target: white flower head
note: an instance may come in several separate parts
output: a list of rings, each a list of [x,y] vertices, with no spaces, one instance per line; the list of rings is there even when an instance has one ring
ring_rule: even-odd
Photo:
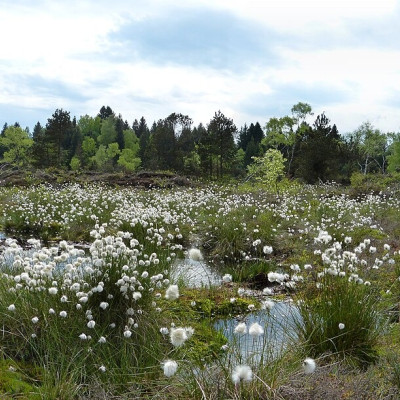
[[[88,324],[87,322],[87,327],[91,329],[93,329],[95,326],[95,321],[93,320],[89,320]]]
[[[166,327],[161,327],[160,329],[160,333],[163,335],[168,335],[169,331],[170,330]]]
[[[10,304],[12,305],[9,305],[7,309],[9,309],[7,310],[13,312],[17,309],[16,308],[14,304]]]
[[[188,333],[186,329],[187,328],[171,328],[170,333],[170,340],[173,346],[178,347],[184,344],[184,343],[188,338]]]
[[[265,300],[267,301],[262,302],[261,308],[267,310],[271,310],[275,305],[274,301],[269,300]]]
[[[124,333],[124,337],[126,338],[130,338],[132,334],[133,333],[129,330],[125,330]]]
[[[195,261],[199,261],[203,260],[203,256],[200,250],[196,248],[191,248],[188,252],[188,254],[189,258]]]
[[[162,363],[162,366],[164,373],[165,376],[170,377],[174,375],[176,373],[178,366],[177,362],[172,360],[167,360]]]
[[[166,291],[165,298],[169,300],[175,300],[179,298],[179,290],[178,285],[170,285],[167,289]]]
[[[344,240],[345,244],[350,244],[352,242],[352,238],[348,236],[346,236]]]
[[[100,344],[106,343],[106,338],[103,336],[101,336],[98,341],[98,343],[102,343]]]
[[[306,358],[303,362],[302,366],[305,374],[311,374],[315,371],[316,367],[316,363],[315,363],[314,359],[310,358]]]
[[[247,327],[245,323],[244,322],[240,322],[235,328],[234,331],[234,333],[241,334],[246,334],[247,332]]]
[[[339,329],[342,330],[345,328],[345,324],[343,323],[339,323],[338,326]]]
[[[263,327],[259,324],[256,322],[252,324],[249,329],[249,334],[255,339],[262,335],[263,335],[264,331]]]
[[[263,295],[272,295],[273,293],[272,289],[267,287],[266,286],[263,290]]]
[[[273,250],[272,246],[267,246],[266,244],[263,248],[263,250],[264,254],[268,254],[266,255],[272,254]]]
[[[239,384],[242,381],[246,382],[250,382],[252,379],[252,371],[250,367],[246,365],[237,365],[232,373],[232,380],[235,385]]]
[[[222,281],[225,283],[229,283],[232,282],[232,275],[228,274],[226,274],[222,277]]]

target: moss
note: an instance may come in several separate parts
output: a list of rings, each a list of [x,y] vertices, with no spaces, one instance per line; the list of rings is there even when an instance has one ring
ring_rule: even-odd
[[[14,362],[6,360],[0,360],[0,395],[12,395],[12,398],[29,399],[39,399],[41,398],[37,392],[37,388],[32,384],[33,379],[27,374],[28,368],[26,365],[19,365]],[[37,373],[36,369],[28,371],[33,372],[35,376]]]
[[[163,310],[162,318],[165,325],[169,325],[172,321],[177,326],[190,326],[194,329],[195,333],[190,339],[187,346],[185,346],[181,349],[177,349],[177,353],[185,354],[185,357],[202,365],[207,360],[209,361],[217,358],[223,354],[222,345],[227,344],[227,338],[220,332],[215,329],[212,322],[216,319],[222,317],[232,317],[239,314],[248,313],[250,304],[254,305],[256,309],[260,306],[255,298],[249,299],[236,296],[236,287],[227,285],[222,287],[216,288],[183,289],[181,294],[178,300],[171,302],[163,299],[158,303]],[[236,298],[235,302],[229,301],[232,297]]]

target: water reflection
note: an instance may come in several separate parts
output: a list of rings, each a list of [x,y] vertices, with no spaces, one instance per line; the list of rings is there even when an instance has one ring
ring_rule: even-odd
[[[230,361],[234,363],[245,363],[253,365],[263,363],[276,357],[292,343],[296,340],[296,336],[294,326],[299,317],[299,313],[297,308],[292,302],[285,301],[281,302],[276,302],[274,306],[271,310],[261,310],[247,315],[242,319],[233,319],[219,320],[213,325],[216,329],[221,331],[229,341],[229,348],[234,351],[228,352]],[[245,322],[248,328],[255,322],[259,323],[264,329],[264,334],[254,340],[250,334],[235,334],[234,331],[239,322]]]
[[[185,286],[194,288],[203,287],[208,287],[218,285],[221,283],[222,276],[214,269],[204,261],[198,261],[188,258],[176,260],[172,266],[171,272],[171,276],[174,281],[183,280]]]

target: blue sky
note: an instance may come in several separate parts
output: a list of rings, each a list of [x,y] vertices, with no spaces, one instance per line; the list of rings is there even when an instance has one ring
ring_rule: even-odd
[[[95,117],[102,105],[108,105],[130,122],[144,116],[149,124],[174,112],[189,115],[196,123],[207,123],[219,109],[239,127],[246,123],[259,122],[263,127],[269,118],[287,115],[293,105],[300,101],[310,103],[316,116],[324,111],[342,134],[353,131],[366,120],[385,132],[400,130],[400,2],[395,0],[185,0],[178,1],[160,0],[106,1],[0,0],[0,50],[0,124],[18,122],[31,129],[38,120],[44,125],[57,108],[63,108],[78,118],[85,113]]]

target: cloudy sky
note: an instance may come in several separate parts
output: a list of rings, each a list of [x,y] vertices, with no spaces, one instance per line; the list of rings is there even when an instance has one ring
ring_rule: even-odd
[[[31,129],[38,120],[44,125],[57,108],[62,108],[78,118],[85,113],[95,117],[102,105],[108,105],[130,122],[144,116],[149,124],[174,112],[189,115],[196,124],[208,122],[219,109],[239,126],[258,121],[263,127],[270,117],[279,117],[289,114],[292,106],[300,101],[309,103],[316,115],[324,112],[343,134],[354,130],[363,122],[368,121],[383,131],[400,131],[400,2],[394,0],[85,0],[0,0],[0,124],[18,122]]]

